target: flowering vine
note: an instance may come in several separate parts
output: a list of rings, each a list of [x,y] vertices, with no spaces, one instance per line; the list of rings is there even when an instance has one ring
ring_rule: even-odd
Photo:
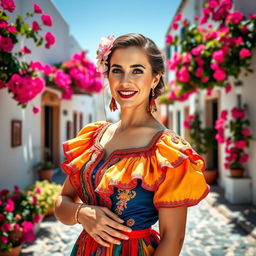
[[[251,132],[249,128],[250,123],[249,119],[247,119],[245,111],[243,108],[235,107],[231,109],[230,114],[231,116],[228,122],[228,111],[224,109],[221,113],[221,117],[216,121],[215,126],[216,131],[217,129],[216,139],[219,143],[224,144],[225,142],[225,152],[226,154],[224,167],[227,169],[231,169],[242,168],[244,163],[248,162],[249,154],[246,152],[249,147],[252,137]],[[226,127],[230,135],[225,139],[225,133],[224,131]]]
[[[172,25],[173,31],[178,30],[181,26],[180,35],[168,34],[166,37],[166,44],[172,46],[179,46],[180,50],[175,52],[172,56],[172,58],[167,60],[167,68],[175,73],[175,79],[170,83],[171,89],[168,98],[183,101],[199,89],[207,89],[210,95],[212,89],[216,86],[225,88],[227,93],[233,88],[229,81],[229,77],[233,77],[237,79],[243,69],[246,75],[252,71],[251,64],[252,50],[256,48],[256,14],[246,17],[239,11],[231,12],[232,4],[232,0],[209,0],[203,9],[201,17],[195,17],[199,25],[192,24],[187,20],[182,18],[182,14],[178,14],[174,19]],[[212,24],[205,25],[210,19],[218,24],[215,28]]]

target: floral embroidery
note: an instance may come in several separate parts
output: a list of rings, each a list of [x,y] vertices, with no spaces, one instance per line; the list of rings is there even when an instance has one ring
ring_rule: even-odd
[[[126,221],[126,222],[128,226],[133,226],[135,222],[136,221],[132,218],[131,218]]]
[[[181,137],[181,141],[185,146],[187,144],[186,140],[182,138]]]
[[[177,145],[179,142],[179,141],[176,137],[172,136],[171,138],[172,142],[176,143]]]
[[[128,201],[136,196],[136,191],[130,190],[124,190],[118,189],[118,195],[115,197],[120,200],[116,203],[117,208],[115,210],[116,214],[121,215],[123,210],[127,208],[127,203]]]

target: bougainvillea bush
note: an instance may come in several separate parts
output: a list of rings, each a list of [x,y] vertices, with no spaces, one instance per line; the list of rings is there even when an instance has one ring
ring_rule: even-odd
[[[243,13],[236,11],[232,11],[232,0],[209,0],[203,9],[201,17],[194,17],[199,24],[192,24],[187,20],[182,18],[182,14],[178,14],[174,19],[172,25],[173,30],[181,29],[179,34],[168,34],[166,37],[166,44],[172,46],[179,46],[177,51],[173,53],[172,58],[167,60],[167,68],[175,73],[175,77],[171,84],[171,91],[169,95],[169,99],[186,100],[190,94],[195,92],[199,89],[206,89],[210,90],[215,86],[225,88],[227,93],[231,90],[232,86],[229,82],[230,77],[237,79],[242,71],[246,75],[254,70],[251,69],[252,52],[256,47],[256,13],[246,17]],[[213,20],[217,25],[209,24]]]
[[[0,251],[8,251],[17,246],[27,241],[31,242],[35,239],[34,228],[34,224],[40,222],[42,218],[42,210],[39,205],[36,194],[41,192],[37,191],[34,193],[30,191],[21,190],[18,186],[14,186],[14,191],[12,192],[6,189],[0,190]]]
[[[21,107],[25,108],[29,102],[45,89],[45,81],[40,77],[38,72],[33,67],[33,63],[28,63],[24,61],[23,56],[33,52],[26,46],[24,46],[16,52],[14,52],[14,46],[20,42],[24,38],[33,40],[34,44],[38,47],[44,45],[44,47],[48,49],[55,44],[55,36],[50,32],[46,32],[42,35],[42,28],[52,26],[53,22],[51,16],[43,12],[42,8],[38,4],[34,3],[32,12],[26,12],[25,18],[18,14],[12,23],[9,15],[16,10],[16,6],[14,0],[0,0],[0,77],[0,89],[7,88],[8,92],[13,94],[13,98]],[[32,17],[40,15],[40,17],[42,24],[40,24],[34,20],[34,22]],[[27,19],[32,20],[30,23],[25,22]]]
[[[98,93],[102,90],[103,86],[102,79],[102,74],[97,71],[96,67],[86,56],[86,51],[83,51],[76,53],[68,60],[55,66],[53,72],[46,76],[47,84],[55,85],[62,89],[62,99],[71,99],[74,92],[76,90],[87,93],[87,94]]]
[[[217,129],[216,139],[220,144],[225,144],[225,152],[226,156],[224,165],[225,169],[238,169],[243,168],[243,164],[247,162],[249,158],[248,149],[250,145],[250,140],[252,139],[251,130],[249,129],[250,123],[249,119],[247,118],[245,110],[242,108],[235,107],[231,109],[230,113],[226,110],[221,111],[221,117],[216,121],[215,126],[216,131]],[[229,134],[225,136],[225,132]]]

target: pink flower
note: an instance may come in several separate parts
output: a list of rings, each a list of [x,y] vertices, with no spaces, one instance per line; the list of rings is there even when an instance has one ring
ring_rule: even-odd
[[[196,55],[200,55],[201,53],[204,49],[205,45],[203,44],[201,44],[191,50],[192,54]]]
[[[40,112],[40,108],[38,107],[33,107],[33,113],[36,114]]]
[[[6,232],[10,231],[12,227],[11,226],[9,222],[4,222],[6,223],[2,224],[1,230],[2,232]]]
[[[25,46],[22,48],[21,49],[21,53],[24,54],[30,54],[31,52],[31,50]]]
[[[8,29],[8,22],[4,20],[0,20],[0,28],[6,29],[7,27]]]
[[[212,59],[219,63],[223,62],[224,61],[224,57],[225,57],[224,53],[222,49],[218,50],[214,52],[213,51]]]
[[[51,46],[55,44],[56,40],[54,35],[50,32],[46,32],[44,36],[44,37],[47,42],[45,46],[46,48],[50,48]]]
[[[248,49],[245,48],[241,49],[241,51],[239,53],[240,58],[246,58],[250,56],[251,56],[251,51]]]
[[[207,90],[206,95],[209,96],[213,93],[212,92],[213,88],[207,88]]]
[[[227,84],[225,87],[226,94],[227,93],[229,93],[232,89],[232,85],[231,84]]]
[[[8,31],[13,34],[14,33],[17,31],[16,27],[14,26],[8,26]]]
[[[228,112],[227,110],[222,110],[220,116],[221,114],[221,118],[224,120],[227,120],[227,116]]]
[[[44,25],[47,26],[52,26],[53,24],[53,22],[51,16],[47,14],[43,14],[41,17],[41,19]]]
[[[243,42],[243,38],[241,36],[237,38],[236,39],[236,45],[240,46]]]
[[[32,71],[37,71],[35,70],[44,71],[44,67],[42,63],[38,61],[33,61],[30,63],[30,67]]]
[[[0,214],[0,223],[2,223],[5,218],[5,217],[1,212]]]
[[[62,88],[68,89],[70,86],[71,82],[72,82],[70,77],[68,73],[67,75],[63,70],[57,70],[56,74],[55,72],[54,80],[57,85],[58,86]]]
[[[200,56],[197,56],[194,58],[196,62],[199,66],[204,66],[205,62]]]
[[[209,0],[209,8],[214,9],[219,5],[217,4],[219,4],[217,0]]]
[[[249,31],[248,27],[246,26],[248,25],[243,25],[241,28],[241,32],[244,34],[248,33]]]
[[[43,216],[41,215],[36,215],[34,218],[34,222],[37,223],[39,223],[43,218]]]
[[[229,164],[227,163],[225,163],[224,166],[225,169],[229,169]]]
[[[237,141],[235,145],[236,147],[242,149],[246,148],[246,141],[244,140],[239,140],[241,141]]]
[[[179,26],[178,24],[174,22],[174,24],[173,22],[171,26],[173,30],[177,30]]]
[[[45,80],[40,77],[22,76],[17,75],[19,74],[13,74],[9,82],[8,81],[8,86],[9,90],[16,96],[13,99],[21,103],[25,104],[32,99],[38,94],[45,88]]]
[[[69,89],[65,89],[63,93],[62,91],[62,99],[64,99],[68,100],[72,99],[72,96],[74,92],[72,88],[67,88]]]
[[[210,66],[211,69],[214,70],[219,69],[219,64],[217,63],[211,63]]]
[[[1,241],[3,244],[7,244],[8,242],[8,238],[5,236],[1,236]]]
[[[167,64],[168,69],[170,70],[174,70],[178,67],[177,66],[181,61],[181,56],[176,52],[175,52],[172,58],[173,59],[168,59],[166,64]]]
[[[226,74],[224,70],[219,68],[220,69],[215,70],[214,74],[213,75],[214,79],[218,81],[222,81],[226,78]]]
[[[186,26],[190,23],[189,22],[186,18],[185,20],[183,20],[182,24],[184,25],[182,26]]]
[[[225,119],[219,118],[221,119],[216,120],[215,125],[216,126],[213,128],[218,129],[222,128],[223,130],[225,123]]]
[[[9,212],[13,212],[14,210],[14,202],[10,199],[8,197],[7,202],[5,208],[6,211]]]
[[[186,120],[183,122],[183,127],[189,129],[191,129],[190,123]]]
[[[25,241],[32,242],[35,238],[34,230],[34,226],[32,222],[24,221],[22,224],[23,230],[23,234],[22,234]]]
[[[97,63],[98,71],[103,73],[105,75],[108,69],[107,64],[107,60],[108,56],[111,52],[111,48],[113,47],[114,39],[115,41],[115,36],[113,35],[109,35],[111,36],[103,37],[101,39],[98,48],[97,52],[97,56],[96,59],[98,59]]]
[[[38,4],[34,3],[33,2],[33,7],[35,12],[41,14],[43,12],[41,8]]]
[[[37,204],[37,197],[36,196],[32,196],[32,204],[35,205]]]
[[[218,142],[222,144],[223,142],[224,144],[225,140],[222,136],[219,135],[221,134],[217,134],[216,133],[215,138]]]
[[[243,14],[241,12],[235,11],[237,12],[230,13],[226,18],[226,22],[230,22],[234,24],[239,24],[243,19]]]
[[[203,72],[203,68],[202,67],[198,67],[195,72],[195,76],[197,77],[201,77],[201,76]]]
[[[14,192],[15,194],[19,194],[20,192],[20,190],[18,186],[16,185],[14,185]]]
[[[187,67],[183,66],[176,74],[179,81],[184,82],[188,82],[190,78],[190,75],[188,71]]]
[[[172,34],[168,34],[165,39],[165,43],[167,44],[171,44],[173,42],[174,36]]]
[[[244,136],[250,136],[251,134],[251,133],[250,129],[246,128],[243,128],[241,132]]]
[[[19,224],[15,224],[13,227],[14,231],[18,231],[20,227]]]
[[[209,77],[202,77],[201,80],[204,84],[205,83],[209,81]],[[212,88],[211,87],[211,89],[212,89]]]
[[[41,194],[42,191],[40,187],[37,187],[35,190],[35,191],[37,194]]]
[[[174,18],[174,21],[180,21],[182,18],[182,13],[177,14]]]
[[[182,63],[190,63],[192,58],[192,55],[188,52],[186,52],[182,57]]]
[[[0,50],[7,52],[11,52],[14,46],[14,45],[11,38],[9,37],[4,37],[0,35]]]
[[[15,2],[12,0],[1,0],[0,2],[0,6],[4,9],[10,12],[14,12],[16,8]]]
[[[39,26],[38,22],[34,21],[32,22],[32,26],[31,26],[33,31],[35,31],[35,32],[40,30],[40,26]]]
[[[235,107],[231,110],[231,114],[233,118],[238,119],[243,119],[245,117],[245,113],[242,109]]]
[[[249,157],[249,155],[245,153],[246,154],[242,154],[240,157],[239,162],[242,163],[246,163],[248,161]]]

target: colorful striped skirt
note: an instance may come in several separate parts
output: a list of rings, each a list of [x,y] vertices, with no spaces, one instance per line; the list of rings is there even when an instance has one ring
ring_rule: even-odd
[[[155,250],[160,242],[160,234],[154,230],[150,227],[151,228],[140,230],[133,230],[132,232],[128,232],[120,231],[121,232],[130,238],[127,240],[120,240],[121,244],[119,245],[110,243],[110,247],[106,247],[101,245],[97,242],[96,242],[84,229],[78,238],[75,244],[71,253],[71,256],[152,256]]]

